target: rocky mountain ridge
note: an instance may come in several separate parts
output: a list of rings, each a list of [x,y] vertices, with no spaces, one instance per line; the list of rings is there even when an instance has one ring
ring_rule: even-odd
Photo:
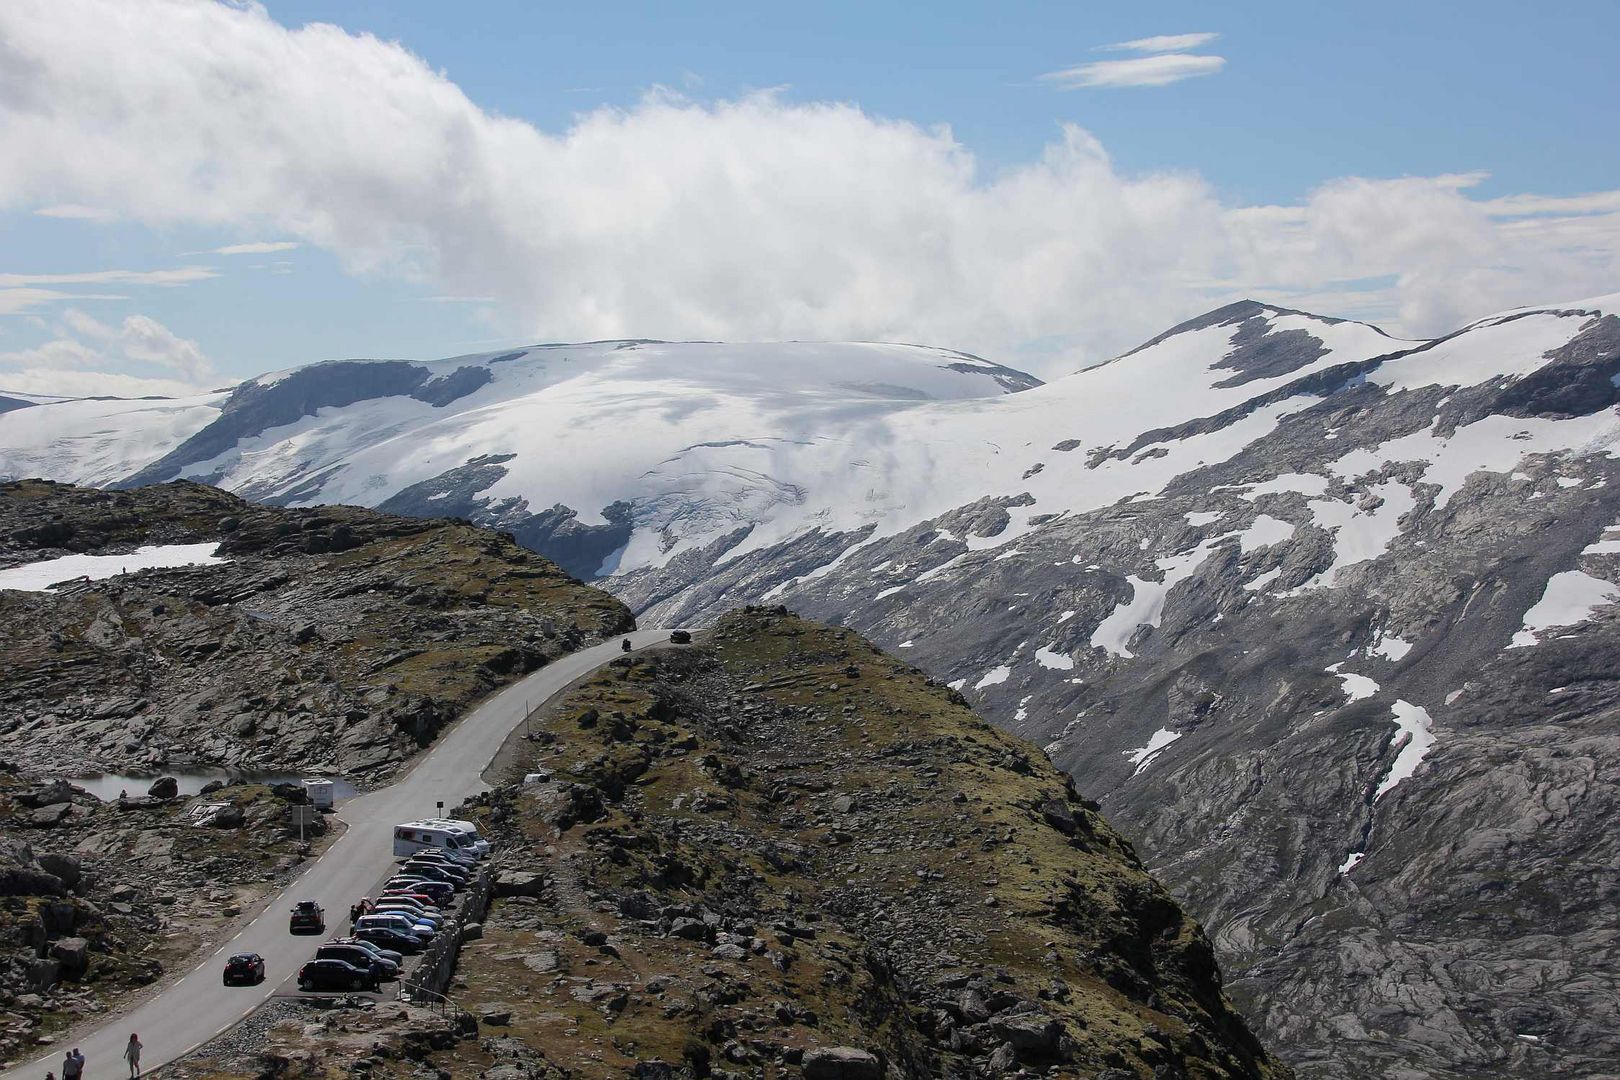
[[[959,689],[992,720],[1041,744],[1094,795],[1210,931],[1239,1001],[1267,1037],[1306,1075],[1353,1076],[1402,1068],[1408,1076],[1602,1074],[1616,1055],[1616,957],[1604,913],[1613,908],[1612,774],[1620,735],[1608,678],[1620,580],[1615,446],[1620,297],[1501,312],[1432,342],[1400,342],[1370,327],[1244,302],[1187,322],[1112,363],[1017,393],[815,416],[815,438],[779,438],[765,411],[738,429],[727,412],[708,412],[665,471],[619,429],[605,440],[559,424],[554,434],[573,495],[532,474],[523,499],[618,528],[604,583],[652,623],[701,623],[742,602],[772,601],[859,629]],[[417,494],[436,506],[511,480],[507,445],[476,441]],[[92,464],[116,480],[170,451],[162,427],[189,406],[176,404],[141,432]],[[26,408],[0,418],[9,463],[62,460],[63,442],[21,439]],[[263,436],[283,456],[329,445],[346,424],[338,409],[317,426]],[[666,401],[622,384],[613,408],[657,418]],[[380,474],[341,454],[315,458],[353,479]],[[388,499],[397,489],[388,477],[366,499]]]
[[[0,587],[0,757],[42,775],[76,776],[95,771],[152,771],[180,763],[293,773],[323,770],[374,780],[386,776],[474,701],[551,659],[634,626],[628,610],[504,537],[454,522],[410,519],[350,508],[288,510],[252,505],[216,489],[185,482],[117,493],[36,482],[0,484],[0,566],[34,566],[67,554],[130,554],[143,545],[215,544],[217,553],[208,565],[146,569],[36,592]]]
[[[1009,1076],[1141,1078],[1287,1077],[1225,1001],[1208,940],[1140,866],[1130,846],[1035,748],[976,719],[958,696],[843,629],[816,625],[776,608],[729,613],[695,645],[618,659],[550,706],[504,766],[511,779],[466,808],[497,843],[496,901],[462,952],[451,994],[478,1029],[425,1042],[420,1018],[358,1008],[274,1026],[252,1053],[187,1068],[217,1075],[335,1075],[362,1068],[373,1076],[596,1077],[805,1077],[811,1080]]]

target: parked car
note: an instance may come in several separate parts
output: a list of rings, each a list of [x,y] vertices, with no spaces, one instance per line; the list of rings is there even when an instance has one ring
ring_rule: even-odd
[[[435,936],[434,930],[425,924],[419,924],[406,915],[395,913],[364,915],[356,924],[356,930],[383,927],[414,935],[425,944]]]
[[[289,929],[292,934],[317,934],[324,933],[326,928],[323,909],[315,900],[298,901],[291,911]]]
[[[406,955],[414,955],[422,950],[424,943],[416,936],[388,926],[373,926],[356,929],[351,936],[355,939]]]
[[[371,914],[378,915],[398,915],[408,919],[416,926],[437,933],[441,922],[439,918],[421,913],[409,907],[391,907],[384,906],[375,908]]]
[[[265,962],[260,954],[252,953],[233,954],[226,962],[223,973],[223,986],[239,985],[256,985],[265,979]]]
[[[327,944],[346,945],[355,945],[364,949],[380,959],[385,960],[397,966],[403,966],[403,953],[366,941],[351,936],[331,939]]]
[[[358,944],[349,945],[328,943],[318,947],[315,955],[316,959],[335,959],[345,961],[358,968],[369,971],[382,980],[394,979],[398,977],[399,965],[383,959],[373,954]]]
[[[411,900],[421,904],[427,909],[445,910],[443,906],[434,902],[433,898],[423,893],[417,892],[407,886],[396,889],[389,889],[382,892],[376,899],[382,899],[399,898]]]
[[[364,969],[340,959],[322,959],[310,960],[300,968],[297,978],[299,988],[304,991],[339,990],[367,990],[376,991],[379,987],[379,977],[370,968]]]
[[[677,644],[689,644],[692,640],[692,636],[689,631],[681,629],[671,631],[669,638],[670,642]]]
[[[371,910],[406,910],[413,914],[434,919],[444,919],[445,913],[435,905],[410,896],[381,896],[371,903]]]
[[[448,868],[427,864],[407,864],[402,869],[406,873],[418,878],[441,881],[454,887],[464,884],[465,877],[459,881]]]
[[[391,879],[384,885],[384,892],[402,889],[427,896],[436,903],[442,905],[448,902],[454,895],[455,890],[449,883],[423,879],[408,875],[402,875]]]
[[[414,856],[401,864],[401,869],[406,871],[425,870],[433,870],[448,875],[451,881],[459,887],[471,879],[475,871],[471,868],[451,861]]]

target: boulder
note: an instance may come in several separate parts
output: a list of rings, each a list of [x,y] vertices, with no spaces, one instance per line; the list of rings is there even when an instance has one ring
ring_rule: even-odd
[[[76,856],[63,853],[43,853],[38,856],[37,862],[43,870],[59,879],[63,885],[69,889],[73,889],[81,882],[83,874],[81,862]]]
[[[482,923],[476,922],[469,922],[463,928],[461,934],[461,941],[468,941],[482,939],[484,932],[484,927]]]
[[[89,943],[85,938],[75,936],[60,939],[51,944],[50,955],[60,966],[60,974],[64,978],[78,981],[89,969]]]
[[[238,805],[226,805],[217,811],[210,819],[208,823],[212,827],[222,829],[234,829],[241,828],[246,820],[244,812]]]
[[[882,1080],[883,1072],[880,1059],[871,1052],[851,1047],[826,1047],[807,1050],[804,1054],[802,1066],[806,1080]]]
[[[493,884],[493,895],[498,898],[522,896],[527,897],[539,897],[543,892],[545,879],[543,874],[524,871],[502,871],[497,876]]]
[[[179,792],[179,786],[176,778],[169,776],[161,776],[149,786],[147,793],[150,798],[161,800],[166,800],[176,798]]]
[[[1032,1012],[998,1017],[991,1021],[991,1030],[1013,1048],[1020,1057],[1032,1055],[1050,1055],[1056,1052],[1063,1030],[1061,1023],[1052,1017],[1039,1013]]]
[[[29,826],[37,828],[51,828],[61,823],[69,814],[72,808],[72,803],[56,803],[34,810],[26,819]]]
[[[480,1011],[479,1020],[484,1026],[509,1026],[512,1019],[512,1011],[507,1008],[500,1008],[489,1005]]]
[[[20,794],[15,798],[18,804],[33,809],[71,802],[75,793],[73,786],[61,779]]]

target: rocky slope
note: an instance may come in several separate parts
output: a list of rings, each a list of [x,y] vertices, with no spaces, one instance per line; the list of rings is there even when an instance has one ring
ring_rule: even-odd
[[[77,776],[93,770],[149,771],[183,763],[298,772],[320,770],[373,779],[385,776],[475,700],[556,656],[634,625],[627,609],[502,536],[452,522],[409,519],[349,508],[285,510],[251,505],[216,489],[182,481],[125,494],[22,481],[0,486],[0,567],[35,564],[71,553],[117,555],[141,566],[141,547],[218,543],[213,564],[151,569],[34,592],[0,587],[0,757],[37,774]]]
[[[1612,868],[1620,859],[1608,820],[1620,731],[1607,676],[1620,594],[1620,494],[1612,451],[1620,431],[1620,297],[1501,312],[1433,342],[1397,341],[1370,327],[1244,302],[1187,322],[1105,366],[1013,393],[808,412],[707,410],[715,377],[734,401],[736,373],[692,367],[674,399],[646,381],[596,382],[568,408],[615,421],[551,422],[541,442],[564,469],[515,472],[504,456],[528,449],[509,435],[435,441],[417,496],[497,519],[508,497],[615,528],[606,584],[651,623],[703,622],[742,602],[772,601],[859,629],[960,689],[992,720],[1049,747],[1210,930],[1239,1001],[1273,1044],[1311,1076],[1351,1077],[1400,1068],[1412,1076],[1603,1074],[1619,1052]],[[37,406],[0,415],[6,470],[35,464],[123,480],[174,451],[197,403],[119,404],[135,436],[100,439],[111,405]],[[239,442],[220,481],[241,486],[316,462],[341,489],[380,502],[400,493],[399,474],[345,448],[398,420],[376,400],[356,412],[340,406]],[[436,406],[394,396],[391,405],[415,418]],[[530,541],[561,544],[567,525]],[[496,501],[456,502],[474,487]],[[274,498],[329,497],[277,488]]]
[[[1492,319],[1435,345],[1331,368],[1197,421],[1102,445],[1080,424],[1035,464],[1084,454],[1083,470],[1101,473],[1183,459],[1165,478],[1104,506],[1045,514],[1045,491],[986,498],[892,535],[809,536],[723,561],[704,576],[674,565],[621,581],[620,593],[658,618],[694,618],[740,596],[778,596],[802,612],[859,627],[965,692],[989,717],[1043,744],[1139,845],[1148,863],[1209,927],[1238,999],[1273,1045],[1308,1076],[1608,1075],[1620,1052],[1620,942],[1612,933],[1620,852],[1613,829],[1620,730],[1611,670],[1620,644],[1620,463],[1614,458],[1620,319],[1589,307]],[[1247,366],[1257,342],[1238,310],[1175,336],[1218,330],[1232,342],[1216,369]],[[1209,448],[1268,409],[1276,415],[1217,454]]]
[[[729,614],[695,646],[618,660],[554,705],[508,768],[531,781],[498,787],[476,807],[497,843],[496,902],[463,953],[452,996],[481,1021],[481,1040],[403,1040],[377,1017],[355,1012],[308,1029],[295,1020],[229,1071],[314,1075],[351,1071],[360,1057],[371,1075],[543,1077],[786,1077],[829,1078],[1029,1076],[1132,1078],[1285,1077],[1225,1000],[1209,943],[1101,816],[1034,747],[985,725],[951,692],[843,630],[807,622],[775,608]]]
[[[92,1021],[169,972],[182,969],[243,910],[250,908],[324,841],[325,820],[318,818],[306,829],[312,845],[302,845],[288,822],[287,799],[301,793],[284,789],[279,795],[260,785],[219,786],[202,800],[215,809],[202,829],[188,811],[194,800],[137,796],[110,805],[65,782],[29,783],[9,770],[0,770],[0,979],[0,1064],[28,1055],[82,1021]]]

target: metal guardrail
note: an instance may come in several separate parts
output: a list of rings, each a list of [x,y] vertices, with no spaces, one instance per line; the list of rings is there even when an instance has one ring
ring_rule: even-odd
[[[486,914],[493,887],[494,873],[486,866],[464,892],[459,910],[424,953],[414,972],[398,986],[399,1000],[415,1003],[450,1002],[446,991],[458,961],[465,928],[468,923],[482,922]]]

